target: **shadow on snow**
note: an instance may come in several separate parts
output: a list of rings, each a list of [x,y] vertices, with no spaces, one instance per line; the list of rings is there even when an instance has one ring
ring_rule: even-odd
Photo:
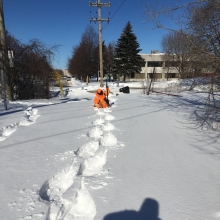
[[[145,199],[139,211],[131,210],[126,210],[119,212],[111,213],[105,216],[103,220],[161,220],[159,217],[159,205],[157,201],[151,198],[146,198],[148,199]]]

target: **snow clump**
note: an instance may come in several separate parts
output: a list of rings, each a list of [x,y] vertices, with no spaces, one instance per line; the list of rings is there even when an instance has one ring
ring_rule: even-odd
[[[94,128],[90,131],[88,132],[88,136],[92,138],[100,138],[100,137],[103,133],[103,132],[100,128],[96,127]]]
[[[117,139],[113,134],[109,133],[107,133],[107,135],[106,133],[100,141],[101,145],[106,147],[110,147],[116,145],[117,143]]]
[[[87,176],[93,176],[99,174],[101,171],[103,166],[106,162],[106,157],[107,149],[103,149],[98,152],[92,157],[87,158],[84,162],[81,163],[78,174],[80,175]]]
[[[99,142],[97,141],[92,141],[82,146],[76,151],[76,155],[80,156],[81,157],[86,158],[90,156],[94,156],[95,152],[97,151],[99,146]]]

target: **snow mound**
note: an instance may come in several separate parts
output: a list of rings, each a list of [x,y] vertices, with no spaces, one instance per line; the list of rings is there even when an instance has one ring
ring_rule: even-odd
[[[84,162],[80,165],[78,174],[80,175],[87,176],[93,176],[99,174],[101,171],[103,166],[106,162],[106,157],[107,149],[103,149],[98,152],[92,157],[87,158]]]
[[[17,130],[17,127],[22,126],[28,126],[36,122],[37,117],[39,117],[39,115],[37,115],[38,109],[32,109],[32,107],[28,107],[24,112],[24,115],[25,119],[17,123],[14,123],[0,129],[0,141],[4,141],[7,138],[13,133]]]
[[[114,120],[116,118],[114,116],[110,115],[106,115],[105,118],[105,120]]]
[[[19,126],[29,126],[34,123],[36,122],[36,120],[39,116],[38,114],[37,116],[38,110],[38,109],[30,107],[29,107],[24,111],[25,117],[24,115],[25,119],[26,120],[21,120],[23,121],[19,122]]]
[[[100,116],[102,116],[106,114],[105,112],[98,110],[96,114]]]
[[[110,147],[116,145],[117,143],[117,139],[113,134],[109,133],[107,133],[107,135],[106,133],[100,141],[101,145],[106,147]]]
[[[4,140],[13,133],[15,132],[18,126],[15,122],[14,124],[12,124],[8,126],[4,127],[1,129],[0,130],[0,141],[3,141]]]
[[[78,191],[76,199],[69,212],[65,217],[65,219],[84,220],[93,220],[96,214],[96,207],[94,202],[91,196],[86,188],[85,187],[83,182],[80,190]]]
[[[76,151],[76,155],[80,156],[81,157],[86,158],[90,156],[94,156],[94,153],[98,150],[99,144],[100,143],[96,141],[92,141],[82,146]]]
[[[104,119],[100,117],[101,118],[97,119],[94,121],[93,122],[94,125],[100,125],[104,123],[105,122]]]
[[[114,125],[108,122],[108,124],[107,122],[104,126],[103,124],[103,131],[107,131],[114,130]]]
[[[103,132],[100,128],[96,127],[95,128],[88,132],[88,136],[92,138],[100,138],[100,136],[101,136]]]
[[[68,220],[72,219],[77,220],[93,220],[96,214],[96,207],[92,198],[87,189],[85,188],[83,180],[82,179],[80,189],[71,188],[66,195],[63,196],[62,200],[58,201],[55,201],[51,203],[50,208],[48,214],[48,218],[46,219],[53,220]]]
[[[103,112],[109,113],[107,112],[111,112],[113,111],[107,108],[103,110],[105,111]]]
[[[38,112],[38,109],[34,108],[33,110],[32,108],[32,116],[36,116]]]
[[[56,174],[50,179],[45,182],[41,188],[39,192],[40,197],[45,200],[50,201],[55,200],[59,200],[59,196],[60,198],[64,192],[73,184],[74,180],[74,179],[77,174],[78,169],[74,166],[73,167],[74,160],[70,167],[68,167]]]
[[[29,126],[33,124],[35,122],[27,120],[23,120],[19,122],[19,126]]]

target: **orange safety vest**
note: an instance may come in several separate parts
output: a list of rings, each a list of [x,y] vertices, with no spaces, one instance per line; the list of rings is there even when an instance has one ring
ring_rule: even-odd
[[[96,92],[96,94],[94,100],[94,107],[101,108],[107,108],[108,106],[108,102],[107,104],[105,97],[106,99],[106,97],[101,89],[98,89]]]

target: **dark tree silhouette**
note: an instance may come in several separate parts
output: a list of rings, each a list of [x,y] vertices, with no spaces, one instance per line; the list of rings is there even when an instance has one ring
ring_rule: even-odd
[[[83,79],[85,81],[87,76],[96,75],[97,75],[99,67],[98,61],[99,62],[97,47],[98,47],[98,35],[96,31],[92,26],[87,26],[89,27],[86,27],[85,31],[82,35],[81,40],[79,44],[73,47],[72,57],[68,60],[68,69],[71,74]]]
[[[24,44],[19,41],[11,35],[7,33],[6,37],[6,41],[7,45],[13,52],[14,57],[13,60],[13,66],[6,65],[6,78],[7,82],[8,92],[10,99],[31,99],[46,98],[50,98],[49,89],[49,85],[51,78],[52,71],[51,62],[53,58],[54,54],[54,50],[58,49],[58,46],[49,47],[44,44],[37,39],[30,40],[28,44]]]
[[[114,74],[120,75],[123,76],[123,80],[124,82],[127,76],[133,78],[135,78],[134,77],[136,73],[140,73],[143,60],[139,53],[141,51],[138,41],[137,43],[137,38],[135,34],[133,32],[130,22],[128,22],[123,30],[121,35],[116,44],[115,51],[114,63],[113,70]]]

